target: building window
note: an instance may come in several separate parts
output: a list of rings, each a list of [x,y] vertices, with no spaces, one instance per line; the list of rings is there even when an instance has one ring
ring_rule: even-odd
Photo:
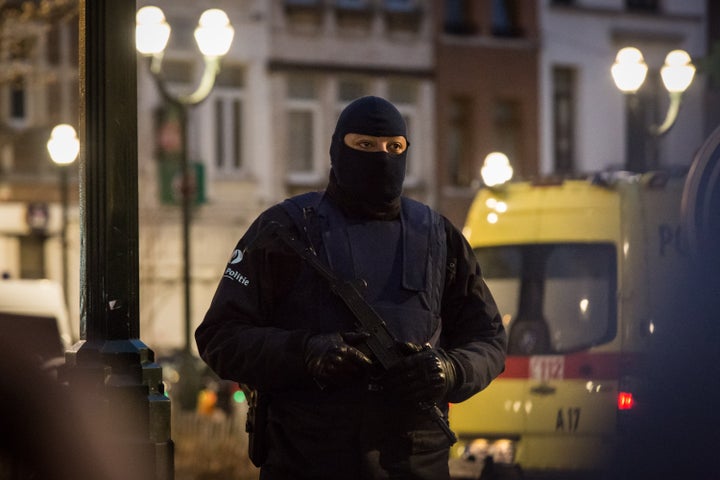
[[[417,0],[383,0],[382,5],[385,10],[389,12],[398,13],[404,13],[408,14],[417,12],[420,8]]]
[[[284,5],[289,8],[300,7],[310,7],[312,8],[320,6],[320,0],[284,0]]]
[[[243,166],[242,143],[242,125],[243,112],[241,95],[235,92],[215,93],[214,115],[215,119],[215,164],[216,172],[220,174],[230,174],[239,172]]]
[[[45,242],[45,236],[41,234],[31,234],[33,235],[22,236],[18,237],[20,241],[20,278],[31,279],[39,279],[46,278],[45,269],[45,256],[44,252]]]
[[[367,81],[363,79],[351,78],[343,78],[338,81],[338,98],[340,102],[345,104],[363,96],[367,95],[369,90]]]
[[[335,0],[335,4],[336,8],[340,9],[351,10],[365,10],[369,9],[369,4],[368,0]]]
[[[9,92],[10,102],[9,101],[10,109],[10,118],[12,122],[24,122],[26,119],[26,88],[24,80],[18,80],[11,84]]]
[[[388,82],[388,96],[390,101],[396,104],[416,105],[418,101],[418,84],[414,81],[392,80]]]
[[[494,36],[507,37],[516,37],[522,35],[522,29],[519,24],[519,6],[517,0],[492,0],[492,33]]]
[[[290,108],[288,114],[288,145],[290,152],[288,169],[290,174],[300,174],[313,173],[314,156],[313,139],[315,135],[314,114],[313,109],[294,108]]]
[[[287,78],[287,94],[286,113],[287,139],[286,152],[288,181],[295,184],[313,184],[319,182],[321,177],[318,163],[320,148],[319,134],[320,130],[320,102],[315,78],[311,76],[292,75]]]
[[[316,100],[318,96],[317,91],[316,83],[314,78],[310,76],[290,76],[288,79],[288,98],[298,100]]]
[[[476,34],[478,30],[477,25],[473,22],[472,15],[471,4],[472,0],[446,0],[444,12],[445,13],[444,26],[444,32],[448,34],[459,35],[469,35]]]
[[[552,72],[553,92],[553,108],[552,112],[554,168],[554,173],[565,174],[573,173],[575,169],[574,146],[575,133],[574,129],[575,121],[575,106],[576,102],[575,95],[576,73],[574,69],[569,67],[554,67]]]
[[[215,137],[215,143],[214,162],[216,171],[220,175],[239,173],[244,165],[242,150],[244,145],[243,140],[243,90],[245,82],[245,71],[241,66],[227,65],[221,71],[217,78],[214,94],[214,117],[215,125],[213,129]]]
[[[417,82],[408,80],[399,79],[388,81],[387,88],[387,99],[396,106],[406,122],[407,132],[408,138],[412,140],[416,131],[417,106],[419,94]],[[420,166],[417,162],[421,161],[421,156],[413,153],[413,149],[409,149],[407,157],[406,177],[406,181],[411,183],[419,179],[421,171]]]
[[[451,185],[459,187],[469,187],[473,180],[473,172],[471,154],[472,150],[471,139],[471,123],[472,99],[463,97],[457,97],[451,99],[448,105],[448,118],[447,149],[446,154],[448,169],[449,181]]]
[[[386,24],[390,31],[401,31],[418,32],[422,19],[422,12],[417,0],[383,0],[382,5]]]
[[[363,34],[369,30],[372,23],[374,14],[369,0],[334,0],[335,11],[335,19],[340,31],[344,31],[348,29],[358,32],[362,32]]]
[[[62,39],[62,34],[61,30],[64,25],[60,24],[55,25],[50,25],[47,34],[47,59],[49,64],[53,66],[57,66],[61,64],[63,53],[61,50],[63,46]]]
[[[313,29],[320,27],[322,22],[323,10],[321,0],[284,0],[283,4],[286,17],[289,23],[296,27],[309,27]]]
[[[403,13],[411,13],[419,10],[419,6],[417,0],[384,0],[382,3],[385,10],[392,12]]]
[[[635,11],[652,12],[659,12],[659,0],[626,0],[625,5],[627,10]]]
[[[240,89],[245,87],[245,69],[239,65],[224,65],[218,74],[216,80],[216,86],[221,87]]]

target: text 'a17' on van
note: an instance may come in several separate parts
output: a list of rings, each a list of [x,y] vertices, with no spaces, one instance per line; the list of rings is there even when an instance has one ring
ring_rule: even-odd
[[[464,233],[478,258],[485,278],[495,298],[508,333],[509,344],[505,371],[486,389],[465,402],[450,406],[450,423],[460,440],[452,449],[451,471],[468,470],[469,463],[501,466],[530,478],[535,474],[585,477],[610,466],[626,430],[643,404],[642,353],[650,345],[665,298],[672,294],[672,279],[686,266],[687,257],[680,232],[680,209],[684,176],[661,172],[638,174],[615,172],[584,179],[540,183],[516,182],[479,190],[467,216]]]
[[[36,360],[41,365],[51,368],[63,360],[64,352],[72,346],[73,340],[68,313],[62,287],[57,282],[43,279],[36,280],[24,279],[0,279],[0,341],[3,347],[2,354],[27,357]]]

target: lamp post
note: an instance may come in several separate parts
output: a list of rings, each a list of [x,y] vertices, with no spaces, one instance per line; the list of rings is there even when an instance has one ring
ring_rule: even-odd
[[[85,436],[87,427],[92,432],[86,437],[108,455],[94,455],[89,451],[81,452],[88,463],[97,457],[119,478],[142,480],[172,480],[174,473],[173,442],[170,433],[170,400],[166,397],[161,368],[155,361],[154,352],[141,341],[139,315],[137,101],[137,61],[132,32],[136,11],[135,3],[124,0],[79,0],[79,69],[80,101],[78,130],[80,134],[79,189],[80,277],[80,340],[65,353],[65,363],[58,375],[72,393],[85,420],[76,424],[77,432],[67,432],[73,437]],[[97,472],[97,477],[110,478],[105,472]]]
[[[71,125],[65,124],[61,124],[54,127],[47,143],[47,148],[52,161],[58,166],[60,175],[60,188],[62,213],[61,232],[62,266],[62,283],[66,305],[69,304],[68,281],[68,257],[67,234],[69,198],[68,177],[68,169],[78,156],[80,148],[80,143],[76,131]]]
[[[190,223],[190,210],[194,189],[191,179],[188,156],[187,119],[188,108],[197,105],[208,97],[214,85],[216,77],[220,70],[220,59],[228,52],[235,32],[224,11],[217,9],[209,9],[202,13],[194,35],[199,49],[203,56],[205,68],[199,84],[195,91],[188,94],[174,94],[169,90],[162,73],[162,64],[163,54],[171,32],[171,28],[160,8],[153,6],[139,8],[136,15],[136,47],[138,52],[150,59],[149,69],[164,100],[178,110],[182,140],[180,160],[180,183],[179,190],[181,202],[182,222],[184,308],[184,353],[189,357],[190,349],[191,328]]]
[[[663,84],[669,95],[669,105],[664,121],[659,124],[654,124],[642,129],[642,134],[638,133],[645,143],[648,133],[653,144],[673,126],[677,118],[682,100],[682,96],[692,82],[695,72],[695,68],[688,53],[682,50],[673,50],[667,54],[664,64],[660,71]],[[634,116],[638,114],[639,104],[637,93],[645,81],[648,70],[641,51],[634,47],[626,47],[619,50],[614,63],[611,68],[611,74],[617,88],[627,96],[629,114]],[[645,147],[638,147],[633,135],[629,135],[627,148],[628,164],[638,163],[641,170],[646,168]],[[642,158],[642,162],[637,162],[638,157]]]

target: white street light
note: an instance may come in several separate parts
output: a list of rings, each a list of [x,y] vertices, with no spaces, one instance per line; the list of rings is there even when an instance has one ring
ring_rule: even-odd
[[[631,47],[626,47],[618,51],[615,62],[611,68],[611,73],[618,89],[625,93],[635,93],[645,81],[648,69],[641,52],[637,48]]]
[[[171,31],[171,27],[167,22],[164,14],[160,8],[155,6],[146,6],[139,9],[136,15],[136,49],[143,55],[151,58],[150,69],[163,96],[167,99],[187,105],[195,105],[206,99],[214,86],[216,77],[220,70],[220,60],[228,52],[234,37],[234,30],[226,13],[219,9],[211,9],[204,11],[201,15],[194,34],[198,48],[203,55],[205,66],[201,80],[195,91],[189,94],[181,95],[174,95],[170,93],[162,80],[162,59]]]
[[[661,76],[665,87],[668,92],[670,101],[666,117],[661,125],[654,125],[649,127],[649,132],[656,136],[662,135],[670,129],[676,120],[680,108],[682,95],[690,85],[695,73],[695,68],[688,53],[682,50],[673,50],[666,56],[665,63],[661,70]],[[625,47],[618,52],[615,62],[611,68],[612,77],[618,89],[627,94],[635,94],[645,81],[648,69],[641,52],[636,47]]]
[[[234,31],[225,12],[219,9],[208,9],[200,17],[198,26],[193,33],[201,53],[206,56],[223,56],[229,51],[234,35]]]
[[[156,55],[163,52],[168,42],[171,31],[171,27],[167,22],[164,14],[160,8],[153,6],[145,6],[138,10],[136,14],[136,48],[142,55]]]
[[[69,304],[68,279],[68,249],[67,234],[69,199],[68,172],[69,165],[73,163],[79,154],[80,144],[76,131],[70,124],[59,124],[52,129],[50,137],[47,143],[47,149],[52,160],[59,168],[59,172],[62,219],[61,226],[62,282],[66,303]]]
[[[53,162],[59,165],[67,165],[73,163],[79,154],[80,144],[76,131],[71,125],[65,124],[59,124],[52,129],[50,138],[47,143],[47,148]]]
[[[509,159],[503,152],[492,152],[486,156],[480,171],[481,177],[485,185],[489,187],[499,186],[507,182],[512,178],[513,172]]]
[[[184,314],[185,340],[184,353],[189,357],[191,353],[191,308],[190,241],[191,203],[194,190],[188,157],[187,134],[187,109],[205,100],[211,92],[220,69],[220,60],[229,51],[234,35],[234,30],[225,12],[219,9],[209,9],[202,13],[194,34],[196,42],[204,60],[204,70],[198,86],[193,93],[179,95],[172,93],[167,86],[162,75],[162,60],[171,30],[161,9],[154,6],[147,6],[138,10],[136,17],[136,49],[143,55],[150,57],[150,71],[158,89],[166,102],[175,107],[179,113],[182,144],[180,159],[180,197],[182,204],[183,281],[185,310]]]
[[[666,57],[664,66],[661,69],[661,76],[666,89],[672,93],[683,93],[689,86],[694,78],[695,68],[688,53],[682,50],[672,50]]]

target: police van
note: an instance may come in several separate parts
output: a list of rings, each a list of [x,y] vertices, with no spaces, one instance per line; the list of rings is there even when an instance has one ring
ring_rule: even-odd
[[[664,300],[672,291],[671,279],[686,266],[686,251],[680,231],[680,209],[684,176],[661,172],[638,174],[617,171],[582,179],[540,182],[513,182],[480,189],[468,213],[464,233],[477,256],[508,331],[509,344],[505,371],[486,389],[465,402],[450,406],[450,425],[460,438],[452,451],[451,472],[454,478],[473,478],[468,472],[481,473],[484,465],[506,466],[502,471],[549,478],[586,475],[603,470],[613,459],[624,424],[630,421],[642,399],[643,378],[639,371],[643,351],[651,343]]]

